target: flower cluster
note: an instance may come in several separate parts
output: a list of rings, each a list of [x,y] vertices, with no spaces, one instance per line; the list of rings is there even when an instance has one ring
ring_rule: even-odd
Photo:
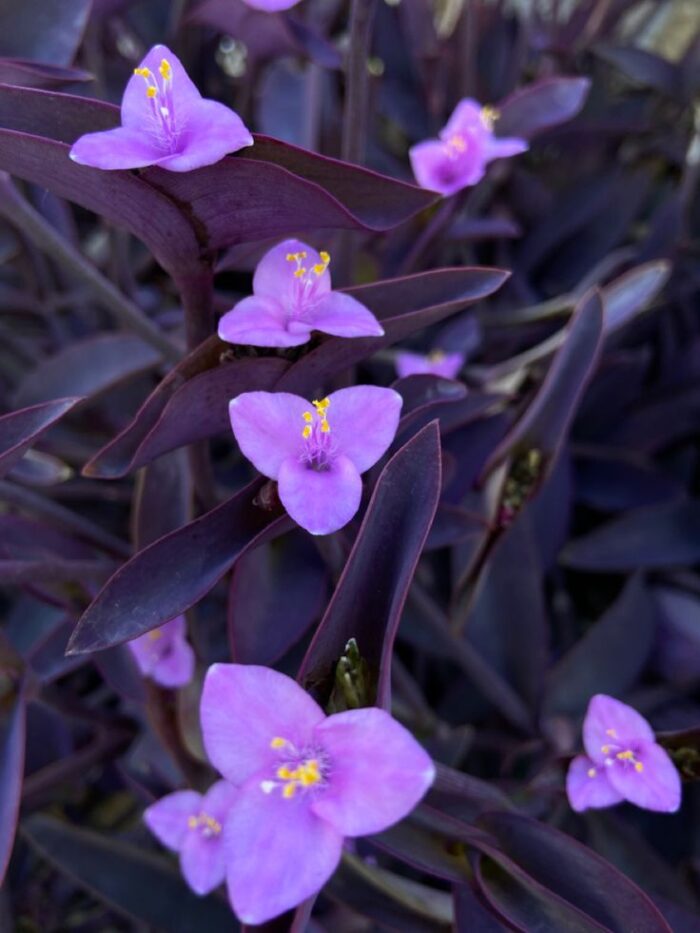
[[[129,649],[141,673],[160,685],[169,688],[181,687],[189,683],[193,676],[195,661],[193,650],[186,639],[186,624],[184,616],[179,616],[162,626],[151,630],[143,635],[127,643]]]
[[[344,839],[378,833],[406,816],[427,792],[436,774],[432,761],[411,734],[384,711],[374,708],[359,709],[328,716],[296,682],[273,670],[252,665],[214,664],[206,676],[201,703],[201,725],[208,758],[224,777],[203,796],[191,790],[172,793],[147,809],[143,818],[162,844],[179,853],[183,875],[195,892],[205,894],[226,879],[231,905],[242,923],[258,924],[278,915],[316,894],[338,866]]]
[[[571,806],[577,811],[611,806],[625,800],[645,809],[663,812],[674,812],[680,807],[681,791],[679,774],[666,751],[656,743],[654,733],[647,721],[632,708],[611,697],[600,694],[591,699],[584,721],[583,738],[586,755],[574,757],[568,772],[566,789]]]

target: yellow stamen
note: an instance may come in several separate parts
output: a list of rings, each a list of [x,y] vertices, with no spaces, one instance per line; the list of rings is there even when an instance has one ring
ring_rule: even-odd
[[[303,429],[302,433],[303,439],[307,439],[311,436],[312,432],[312,428],[308,425],[306,425]]]
[[[635,761],[635,756],[633,750],[625,750],[616,754],[617,759],[624,761]]]
[[[603,745],[602,747],[601,745],[601,750],[602,754],[606,755],[610,754],[611,746],[607,745]]]
[[[291,771],[287,766],[281,766],[277,771],[277,775],[280,779],[285,780],[291,780],[295,777],[295,772]]]
[[[150,69],[144,67],[142,68],[134,68],[134,75],[148,79],[151,77],[151,73]]]
[[[196,829],[199,824],[199,819],[195,816],[190,816],[188,819],[188,827],[191,829]]]
[[[617,735],[616,730],[611,728],[611,729],[606,730],[606,735],[610,736],[612,738],[617,738]]]
[[[291,799],[295,795],[296,789],[296,783],[289,783],[284,786],[282,793],[285,799]]]
[[[270,747],[274,749],[280,749],[286,746],[287,742],[284,738],[276,737],[271,740]]]
[[[163,633],[159,629],[155,629],[148,632],[148,638],[152,641],[156,641],[163,637]]]
[[[595,777],[597,772],[595,768],[591,767],[593,768],[588,769],[587,773],[589,778],[593,778]]]
[[[635,771],[639,773],[641,773],[644,769],[644,765],[640,762],[636,762],[635,765]]]
[[[496,108],[492,106],[484,106],[481,111],[482,120],[488,129],[493,129],[494,124],[500,117],[500,111]]]
[[[305,267],[301,266],[295,270],[293,274],[295,278],[300,278],[304,276],[306,274],[307,270]]]
[[[157,88],[153,86],[148,86],[146,90],[146,96],[150,99],[154,99],[157,95]]]
[[[164,80],[169,81],[172,77],[172,69],[170,64],[166,58],[162,59],[160,64],[159,71]]]
[[[467,147],[466,140],[459,134],[454,134],[448,139],[447,144],[448,148],[456,152],[462,153],[466,151]]]
[[[305,422],[310,423],[312,422],[313,418],[312,413],[307,411],[303,413],[303,418]]]
[[[329,253],[325,251],[321,251],[319,254],[321,261],[327,266],[330,262],[330,258],[331,258]]]

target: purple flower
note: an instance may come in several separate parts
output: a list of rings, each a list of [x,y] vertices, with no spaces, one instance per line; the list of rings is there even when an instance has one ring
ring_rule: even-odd
[[[211,100],[203,99],[176,56],[166,46],[158,45],[150,50],[127,84],[121,106],[122,126],[111,130],[87,134],[79,138],[71,149],[70,156],[77,163],[103,169],[131,169],[154,165],[176,172],[184,172],[217,162],[227,154],[253,144],[253,138],[237,114],[222,104]]]
[[[226,875],[223,839],[223,828],[237,791],[229,782],[223,780],[215,783],[204,796],[192,790],[180,791],[167,795],[145,810],[143,817],[147,826],[163,845],[179,854],[182,874],[190,887],[198,896],[207,894],[223,882]]]
[[[395,362],[397,374],[401,378],[417,374],[430,374],[450,379],[456,378],[465,362],[466,354],[458,352],[446,353],[438,350],[434,350],[426,355],[419,354],[408,351],[397,351]]]
[[[491,107],[483,107],[472,99],[462,99],[437,139],[426,140],[414,146],[408,151],[415,177],[422,187],[439,192],[444,195],[450,195],[468,186],[476,184],[484,176],[487,164],[495,159],[517,155],[527,150],[528,145],[525,140],[517,138],[496,138],[492,130],[499,113]]]
[[[289,515],[303,528],[315,535],[327,534],[337,530],[351,520],[359,508],[362,492],[361,474],[375,464],[388,448],[396,433],[402,401],[401,396],[393,390],[374,386],[357,386],[340,390],[319,401],[309,402],[297,395],[259,391],[241,394],[230,402],[229,411],[233,432],[242,452],[262,474],[278,482],[279,496]]]
[[[297,905],[320,889],[338,865],[344,838],[378,833],[408,815],[430,787],[436,773],[431,759],[409,732],[384,711],[370,707],[328,716],[294,680],[265,667],[217,663],[208,670],[202,695],[201,718],[205,747],[212,764],[239,789],[227,819],[224,836],[228,889],[233,909],[243,923],[259,924]]]
[[[382,336],[384,331],[370,310],[349,295],[331,290],[331,280],[328,268],[330,257],[326,252],[318,252],[300,240],[288,239],[269,250],[257,265],[253,282],[254,295],[244,299],[221,318],[218,331],[220,338],[230,343],[269,347],[290,347],[307,343],[313,330],[344,337]]]
[[[573,809],[580,812],[589,808],[607,807],[625,800],[645,809],[664,812],[675,812],[680,807],[681,791],[679,774],[665,750],[655,742],[655,736],[648,722],[632,708],[608,696],[600,694],[591,698],[583,725],[583,738],[586,754],[573,759],[567,775],[567,794]]]
[[[242,0],[245,4],[254,9],[268,12],[272,12],[290,9],[301,1],[299,0]]]
[[[186,624],[184,616],[179,616],[169,622],[127,643],[130,650],[142,674],[165,687],[172,688],[184,686],[192,679],[195,661],[193,650],[186,640]]]

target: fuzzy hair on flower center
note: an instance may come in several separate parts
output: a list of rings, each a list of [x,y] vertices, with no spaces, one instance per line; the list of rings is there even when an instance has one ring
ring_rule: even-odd
[[[217,819],[203,811],[198,814],[189,816],[187,824],[190,831],[199,831],[200,835],[206,838],[210,838],[218,836],[222,831],[222,825]]]
[[[172,90],[173,82],[173,70],[168,59],[162,58],[157,75],[149,67],[141,67],[134,69],[134,74],[144,79],[146,85],[145,90],[146,96],[151,103],[152,115],[155,125],[154,129],[157,136],[168,144],[171,150],[175,152],[179,131],[176,122],[176,115]]]
[[[289,800],[296,796],[298,791],[304,793],[313,788],[317,788],[325,783],[327,768],[324,755],[320,751],[314,750],[306,750],[299,752],[292,742],[282,737],[274,737],[270,743],[270,748],[280,752],[283,757],[282,762],[276,769],[274,779],[263,780],[260,786],[264,793],[269,794],[280,789],[283,798]]]
[[[315,412],[307,411],[303,412],[304,425],[301,433],[305,443],[301,460],[311,468],[320,471],[328,469],[331,465],[337,449],[331,436],[331,427],[328,420],[327,411],[330,405],[330,399],[327,397],[319,401],[312,401]]]
[[[641,773],[644,769],[642,762],[638,760],[635,750],[630,748],[625,748],[617,742],[618,736],[615,729],[610,728],[606,730],[606,735],[614,741],[601,745],[601,753],[606,756],[605,761],[605,765],[609,767],[617,763],[627,766],[632,764],[636,773]]]
[[[331,258],[328,252],[323,251],[319,252],[320,262],[307,267],[304,263],[308,255],[306,250],[287,253],[286,261],[294,266],[290,270],[295,282],[291,305],[289,311],[293,318],[300,318],[314,305],[316,298],[317,283],[327,270]]]

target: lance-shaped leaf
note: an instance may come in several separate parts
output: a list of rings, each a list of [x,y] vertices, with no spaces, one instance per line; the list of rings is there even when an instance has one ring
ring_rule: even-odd
[[[23,822],[22,831],[31,844],[57,871],[67,874],[71,879],[128,918],[159,930],[205,930],[212,933],[230,933],[233,923],[230,909],[224,900],[216,897],[199,898],[186,886],[174,864],[162,857],[145,853],[143,848],[82,829],[43,814],[36,814]]]
[[[239,663],[270,665],[280,658],[302,636],[321,613],[327,588],[326,570],[309,536],[298,529],[289,534],[249,552],[238,561],[232,574],[228,605],[228,629],[232,658]]]
[[[5,0],[0,5],[0,54],[35,60],[65,67],[71,63],[81,40],[90,14],[91,0],[25,0],[20,4]]]
[[[81,400],[77,398],[62,398],[16,411],[0,417],[0,476],[5,476],[20,459],[28,448],[57,421]]]
[[[416,435],[393,456],[380,475],[349,557],[330,603],[300,668],[299,681],[318,683],[324,681],[350,640],[355,638],[362,657],[378,675],[377,704],[388,708],[390,704],[390,671],[394,641],[409,588],[436,510],[441,486],[441,457],[437,424],[433,422]]]
[[[90,73],[80,69],[63,67],[30,61],[20,58],[0,58],[0,83],[32,88],[52,89],[61,87],[68,84],[73,84],[92,80]]]
[[[564,344],[555,357],[537,394],[524,413],[489,457],[482,474],[486,476],[508,456],[515,461],[533,451],[538,452],[537,476],[533,478],[538,486],[550,474],[576,412],[578,404],[599,357],[603,328],[603,307],[599,291],[592,291],[583,297],[575,310],[568,328]]]
[[[471,933],[477,929],[483,933],[507,933],[511,928],[504,925],[501,921],[479,898],[470,885],[464,884],[454,885],[455,917],[455,927],[456,933]]]
[[[567,566],[583,570],[616,573],[641,569],[671,567],[697,563],[700,558],[700,500],[683,500],[657,506],[635,509],[612,521],[604,524],[589,533],[570,542],[561,554],[561,561]]]
[[[21,797],[24,769],[26,726],[26,707],[24,695],[20,692],[15,701],[14,705],[5,718],[4,726],[0,732],[0,798],[2,802],[0,809],[0,885],[2,885],[13,848]]]
[[[493,294],[508,278],[508,271],[484,267],[469,268],[448,268],[374,283],[347,289],[348,293],[368,307],[381,322],[385,332],[384,337],[352,339],[330,338],[299,360],[282,379],[279,386],[286,391],[301,392],[313,389],[326,375],[355,364],[381,349],[406,338],[417,331],[437,323],[468,306]]]
[[[113,575],[80,619],[69,642],[68,653],[84,653],[111,647],[141,635],[181,614],[206,594],[246,550],[287,530],[291,520],[265,510],[253,503],[263,482],[257,480],[211,511],[158,540],[135,555]]]
[[[536,885],[541,885],[579,911],[596,925],[581,927],[585,930],[601,928],[621,933],[634,929],[640,933],[670,933],[670,929],[649,897],[624,875],[588,848],[555,828],[519,814],[501,812],[485,814],[478,821],[478,825],[497,840],[500,851]],[[488,855],[498,859],[498,855],[492,851]],[[558,929],[571,929],[565,926]]]
[[[574,78],[556,77],[536,82],[516,92],[501,103],[498,108],[500,115],[495,125],[496,136],[519,137],[529,139],[541,132],[571,119],[579,113],[587,97],[591,82],[588,78],[578,77]]]
[[[653,602],[641,576],[636,576],[631,579],[615,602],[556,665],[549,674],[543,708],[548,714],[567,713],[575,716],[583,713],[591,697],[598,693],[621,697],[633,685],[644,667],[652,647],[656,624]]]
[[[26,406],[53,399],[74,396],[88,397],[93,396],[156,366],[162,357],[155,349],[135,335],[109,333],[71,343],[54,355],[42,361],[24,377],[15,391],[13,401],[16,406]]]

